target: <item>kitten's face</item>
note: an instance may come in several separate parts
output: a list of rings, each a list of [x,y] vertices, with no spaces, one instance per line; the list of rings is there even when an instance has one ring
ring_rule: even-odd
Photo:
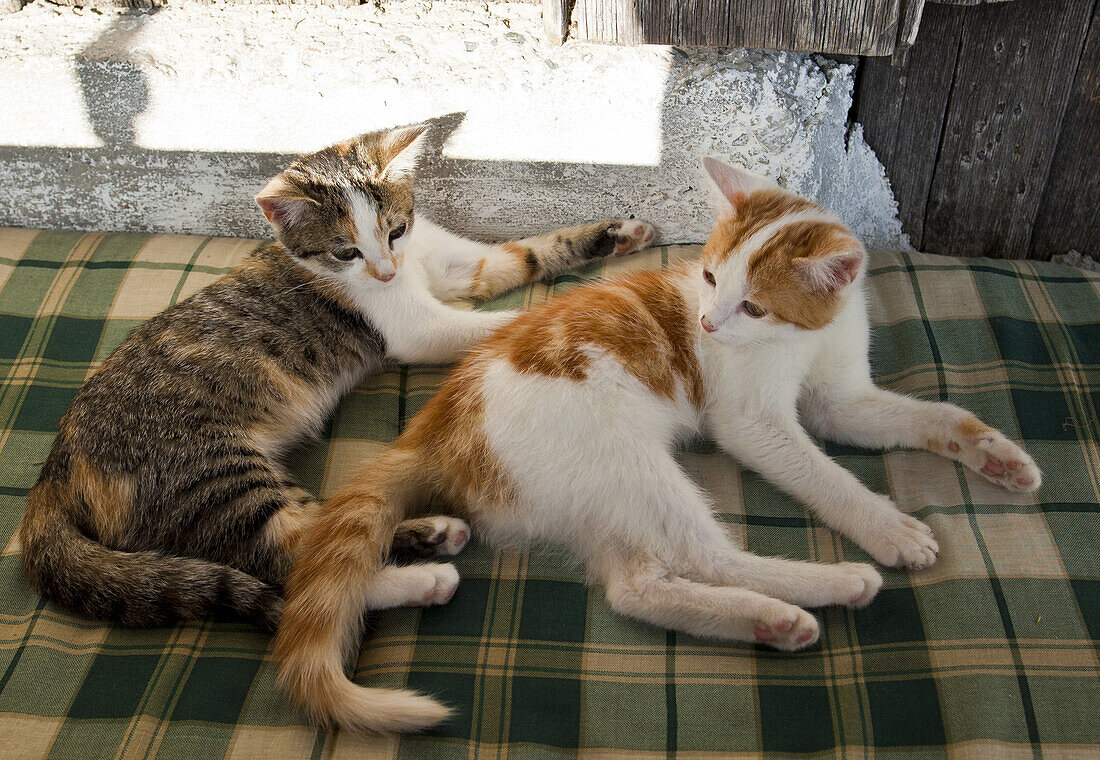
[[[702,328],[720,342],[731,343],[749,340],[766,340],[821,328],[830,323],[843,305],[846,288],[859,276],[864,256],[863,246],[836,217],[809,201],[784,190],[763,178],[707,158],[703,164],[716,187],[720,218],[702,253],[699,317]]]
[[[299,159],[271,181],[256,198],[284,247],[311,272],[355,286],[387,283],[399,273],[413,221],[412,174],[423,143],[424,127],[414,127],[386,132],[369,133]]]

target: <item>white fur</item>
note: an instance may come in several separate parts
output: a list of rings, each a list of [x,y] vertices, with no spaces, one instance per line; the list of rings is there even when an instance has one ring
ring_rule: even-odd
[[[378,224],[378,208],[373,201],[361,193],[352,191],[349,198],[352,219],[358,232],[357,239],[353,242],[363,256],[362,260],[356,259],[351,267],[353,274],[358,271],[365,271],[364,262],[371,262],[382,281],[396,274],[398,252],[389,250],[388,245],[383,245],[384,235]]]

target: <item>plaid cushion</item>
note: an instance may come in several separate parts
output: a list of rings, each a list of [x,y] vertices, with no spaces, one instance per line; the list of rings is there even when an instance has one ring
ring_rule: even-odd
[[[1100,422],[1100,278],[1049,264],[875,252],[869,279],[875,337],[873,363],[880,384],[918,397],[955,401],[1025,444],[1047,475],[1040,494],[1011,495],[943,458],[915,451],[876,452],[825,444],[825,449],[871,486],[933,526],[943,551],[937,565],[923,573],[885,572],[885,587],[869,609],[824,609],[821,644],[806,652],[787,655],[745,644],[713,643],[643,625],[610,613],[600,588],[587,589],[579,572],[545,550],[499,551],[476,541],[456,559],[464,580],[451,604],[427,609],[396,609],[373,615],[354,679],[366,685],[421,688],[457,706],[458,717],[434,733],[396,738],[363,738],[308,727],[276,688],[267,637],[244,625],[206,622],[156,630],[125,630],[75,618],[37,597],[24,578],[13,533],[61,415],[78,387],[133,326],[209,282],[241,260],[258,242],[178,236],[0,230],[0,574],[0,755],[6,758],[273,758],[719,758],[776,755],[887,757],[1094,757],[1100,750],[1098,651],[1100,632]],[[858,548],[810,520],[800,505],[700,440],[684,448],[680,461],[716,499],[732,535],[754,552],[830,562],[867,559]],[[307,487],[328,494],[362,459],[375,455],[431,395],[447,368],[402,367],[362,383],[340,406],[325,440],[300,452],[292,467]],[[667,247],[508,294],[488,307],[528,306],[584,279],[697,254],[697,247]]]

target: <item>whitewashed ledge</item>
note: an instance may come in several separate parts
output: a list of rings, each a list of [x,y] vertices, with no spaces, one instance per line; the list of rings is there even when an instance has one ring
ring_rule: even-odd
[[[701,155],[719,155],[776,178],[838,212],[871,246],[905,246],[895,204],[881,166],[856,128],[847,125],[853,79],[850,67],[809,55],[732,50],[605,46],[571,42],[560,48],[543,41],[538,6],[523,3],[387,0],[382,11],[370,4],[351,8],[186,4],[151,12],[91,11],[35,3],[0,20],[0,225],[260,236],[267,231],[250,198],[291,157],[362,131],[436,118],[440,154],[426,161],[418,188],[420,206],[438,220],[462,232],[497,237],[598,217],[634,215],[658,224],[662,242],[702,241],[712,225],[697,167]]]

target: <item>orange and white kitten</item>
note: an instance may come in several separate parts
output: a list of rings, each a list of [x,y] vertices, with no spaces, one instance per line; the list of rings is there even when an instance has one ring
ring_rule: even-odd
[[[463,511],[485,538],[502,542],[550,541],[578,555],[618,613],[699,636],[760,643],[791,652],[812,645],[820,635],[817,620],[801,608],[828,605],[863,606],[876,596],[882,577],[867,563],[817,564],[754,556],[733,545],[701,489],[687,477],[672,455],[677,440],[705,431],[734,457],[803,501],[817,518],[852,539],[883,565],[920,569],[933,563],[939,549],[929,527],[898,510],[888,497],[872,492],[822,452],[807,433],[858,446],[929,448],[1012,490],[1034,490],[1040,484],[1040,471],[1021,448],[955,405],[920,401],[874,387],[868,363],[868,320],[862,281],[866,251],[834,215],[762,178],[708,159],[704,166],[719,192],[721,217],[699,260],[665,272],[645,272],[575,290],[515,319],[473,350],[383,457],[365,467],[327,502],[308,530],[287,587],[286,607],[276,640],[281,681],[316,720],[359,730],[394,731],[420,729],[446,718],[448,708],[413,692],[359,688],[344,677],[344,659],[357,647],[363,608],[448,602],[459,580],[452,565],[424,564],[397,567],[383,563],[395,526],[430,495],[441,495]]]

